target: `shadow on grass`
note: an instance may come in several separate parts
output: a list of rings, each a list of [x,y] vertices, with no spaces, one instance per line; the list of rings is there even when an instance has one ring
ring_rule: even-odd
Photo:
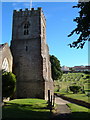
[[[29,105],[24,105],[9,103],[11,104],[7,104],[3,107],[2,116],[2,120],[41,120],[39,119],[44,120],[49,120],[51,117],[51,113],[50,113],[48,108],[46,107],[40,107],[36,105],[37,106]]]
[[[3,111],[2,113],[3,119],[1,120],[88,120],[90,117],[90,111],[86,112],[73,112],[69,114],[57,114],[53,116],[52,113],[49,112],[49,108],[48,110],[47,107],[43,107],[39,108],[38,106],[28,105],[24,105],[9,103],[11,104],[8,104],[3,107]]]
[[[86,120],[90,119],[90,113],[86,112],[72,112],[74,113],[66,114],[60,114],[56,115],[51,119],[54,120]]]
[[[16,106],[23,107],[30,107],[31,109],[35,109],[33,108],[38,109],[48,109],[48,106],[49,105],[46,105],[47,107],[41,107],[41,106],[37,104],[36,103],[34,107],[34,105],[26,104],[22,104],[12,103],[8,103],[7,105],[7,103],[3,106],[11,106],[11,104],[14,108],[15,106],[18,107]],[[43,103],[45,104],[47,103]]]
[[[89,120],[90,118],[90,113],[88,112],[73,112],[70,117],[71,117],[71,120]]]

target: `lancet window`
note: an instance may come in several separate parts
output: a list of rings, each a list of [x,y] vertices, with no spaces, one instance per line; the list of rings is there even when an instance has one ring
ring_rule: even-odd
[[[31,23],[27,22],[24,24],[24,35],[28,35],[29,34],[29,30],[30,24]]]

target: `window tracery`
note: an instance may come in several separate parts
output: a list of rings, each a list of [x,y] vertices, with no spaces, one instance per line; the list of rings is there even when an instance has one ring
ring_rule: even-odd
[[[2,70],[7,71],[8,73],[9,69],[9,66],[7,58],[4,58],[2,65]]]

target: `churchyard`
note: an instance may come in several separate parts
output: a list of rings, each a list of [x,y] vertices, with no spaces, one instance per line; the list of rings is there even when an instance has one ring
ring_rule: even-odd
[[[51,119],[52,115],[52,114],[47,106],[48,106],[47,101],[40,99],[30,99],[26,98],[28,99],[15,99],[8,102],[5,102],[5,105],[3,107],[3,119],[1,120],[8,120],[12,119],[12,118],[16,120],[33,119],[37,120],[41,119],[43,120],[47,120]],[[89,74],[81,73],[70,73],[66,74],[63,74],[62,78],[60,80],[56,81],[55,82],[55,93],[58,93],[64,95],[64,96],[80,100],[84,101],[88,103],[89,103],[89,98],[90,98],[89,94],[90,90],[89,85],[90,85]],[[67,103],[68,107],[71,109],[71,113],[69,117],[70,119],[71,120],[81,120],[79,119],[83,120],[88,119],[89,116],[90,118],[90,109],[87,108],[73,103]],[[69,90],[69,85],[81,85],[84,90],[84,93],[81,92],[83,91],[80,91],[76,94],[72,94],[74,93]]]
[[[66,73],[68,74],[63,74],[62,78],[59,80],[54,82],[55,86],[55,90],[54,88],[55,93],[57,93],[66,97],[68,97],[74,99],[83,101],[90,104],[90,76],[89,74],[81,73]],[[73,103],[68,103],[70,104],[67,104],[71,110],[72,113],[70,117],[70,120],[81,120],[79,119],[84,120],[90,118],[90,109],[87,108]],[[69,86],[81,86],[81,90],[78,93],[74,94],[72,93],[74,92],[70,91]]]
[[[59,80],[54,82],[55,84],[55,92],[57,92],[66,96],[69,97],[81,100],[88,102],[90,101],[88,100],[90,96],[90,75],[89,74],[81,73],[69,73],[67,74],[63,74],[62,78]],[[69,88],[71,86],[80,86],[81,88],[77,94],[73,94],[72,90],[71,92]]]

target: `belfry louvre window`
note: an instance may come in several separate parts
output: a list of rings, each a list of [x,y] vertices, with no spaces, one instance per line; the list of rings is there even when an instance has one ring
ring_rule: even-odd
[[[29,29],[30,23],[28,22],[24,24],[24,35],[28,35],[29,33]]]
[[[25,30],[24,31],[24,35],[28,35],[29,34],[29,30],[27,29]]]

